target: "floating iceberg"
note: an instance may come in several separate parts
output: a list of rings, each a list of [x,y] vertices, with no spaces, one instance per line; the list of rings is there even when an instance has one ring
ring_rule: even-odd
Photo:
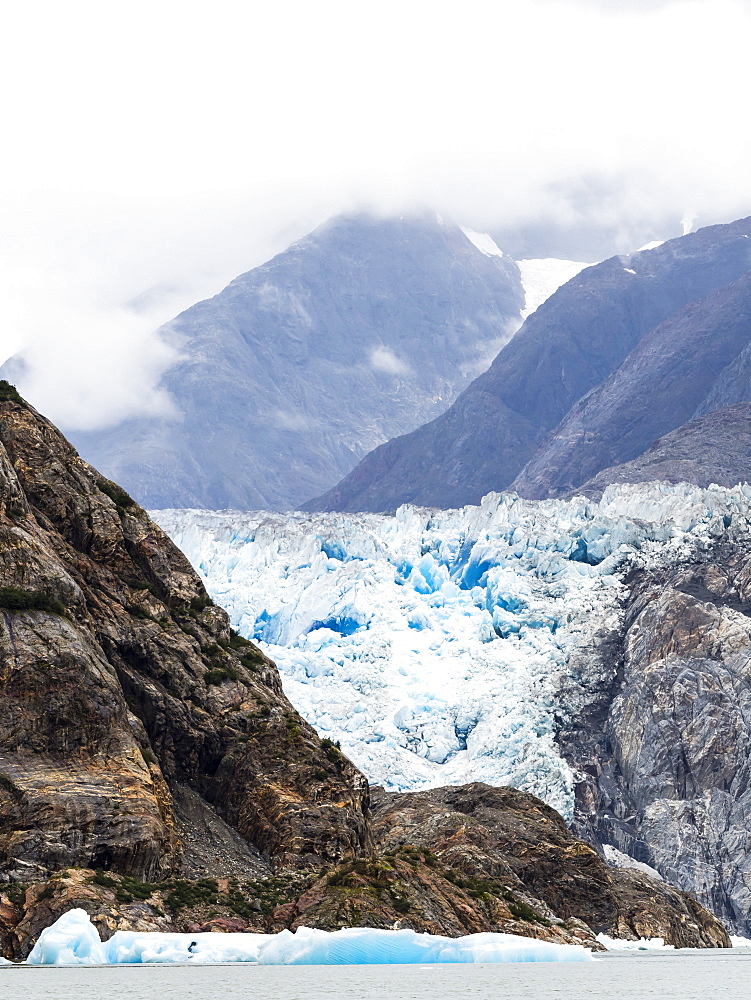
[[[581,946],[561,945],[515,935],[489,932],[473,934],[458,938],[449,938],[408,930],[389,930],[366,928],[349,928],[334,932],[300,927],[296,932],[282,931],[259,949],[258,963],[264,965],[402,964],[532,962],[549,961],[586,961],[592,958],[591,953]]]
[[[612,938],[603,933],[597,934],[597,941],[610,951],[636,951],[659,950],[674,950],[674,945],[666,945],[663,938],[659,937],[646,939],[647,938],[641,938],[637,940],[619,939]]]
[[[27,960],[28,965],[96,965],[107,964],[104,947],[97,931],[91,922],[88,914],[83,909],[72,909],[64,914],[53,924],[43,930]]]
[[[489,494],[480,505],[440,512],[404,505],[392,516],[372,514],[286,514],[158,510],[153,516],[191,560],[213,598],[229,612],[234,628],[258,643],[278,664],[286,695],[321,735],[335,740],[370,780],[396,791],[478,781],[516,787],[536,794],[570,820],[573,812],[573,776],[555,741],[557,716],[574,717],[589,694],[615,679],[615,660],[590,655],[594,636],[618,630],[622,619],[623,569],[686,559],[734,519],[751,517],[751,489],[649,484],[609,487],[601,501],[526,501],[513,494]]]
[[[266,965],[405,964],[589,961],[592,953],[580,946],[554,944],[509,934],[480,933],[454,939],[406,930],[350,928],[333,932],[301,927],[294,933],[286,930],[274,935],[246,933],[198,933],[194,934],[119,931],[103,943],[85,911],[73,908],[42,932],[27,961],[28,965],[101,965],[183,963],[202,964],[243,962]]]

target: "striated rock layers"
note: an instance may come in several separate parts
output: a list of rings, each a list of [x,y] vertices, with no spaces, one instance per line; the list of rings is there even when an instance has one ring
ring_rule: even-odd
[[[573,829],[593,844],[609,844],[636,860],[656,868],[667,881],[692,892],[741,935],[751,933],[751,844],[748,818],[751,811],[751,542],[747,517],[728,513],[715,520],[710,537],[657,564],[646,561],[628,573],[623,623],[613,634],[601,635],[590,651],[571,662],[571,674],[580,678],[578,708],[563,721],[558,744],[578,775]]]
[[[85,463],[52,425],[24,402],[8,383],[0,383],[0,932],[4,953],[23,958],[41,928],[72,905],[87,908],[105,938],[116,929],[274,929],[305,924],[331,928],[345,924],[395,925],[451,934],[504,929],[553,940],[594,943],[593,929],[630,936],[659,934],[675,944],[713,946],[728,944],[723,926],[693,900],[642,874],[613,872],[589,846],[574,838],[554,811],[529,794],[480,784],[411,795],[377,794],[372,817],[366,780],[330,741],[321,740],[283,696],[275,666],[253,645],[230,631],[226,614],[212,603],[183,555],[126,493]]]

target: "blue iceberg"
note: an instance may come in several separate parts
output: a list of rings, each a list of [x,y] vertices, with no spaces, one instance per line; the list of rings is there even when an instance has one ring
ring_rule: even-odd
[[[41,934],[27,961],[28,965],[105,965],[178,963],[201,964],[244,962],[262,965],[332,965],[475,963],[562,961],[589,961],[592,953],[580,946],[555,944],[509,934],[479,933],[453,939],[409,930],[388,930],[368,928],[349,928],[332,932],[302,927],[293,932],[285,930],[277,934],[231,933],[176,933],[117,931],[107,942],[102,942],[87,913],[81,909],[73,909],[64,914]]]

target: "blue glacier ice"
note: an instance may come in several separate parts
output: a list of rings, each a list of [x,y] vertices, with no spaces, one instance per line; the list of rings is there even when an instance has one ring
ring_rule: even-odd
[[[592,637],[620,627],[625,570],[691,556],[736,513],[751,515],[751,489],[644,484],[608,488],[601,501],[573,500],[526,501],[513,494],[489,494],[480,505],[445,511],[403,506],[393,515],[318,513],[277,514],[224,511],[156,511],[155,518],[191,560],[215,600],[228,610],[234,627],[257,642],[278,663],[287,697],[323,736],[335,739],[371,781],[397,791],[479,780],[533,792],[570,820],[573,807],[573,776],[555,744],[556,718],[576,716],[588,690],[611,680],[617,665],[591,655]]]
[[[591,953],[581,946],[559,945],[509,934],[480,933],[454,939],[408,930],[388,930],[368,928],[348,928],[333,932],[302,927],[293,932],[286,930],[276,934],[229,933],[172,933],[117,931],[107,942],[102,942],[87,913],[81,909],[73,909],[64,914],[51,926],[43,930],[27,961],[28,965],[101,965],[183,963],[200,964],[242,962],[266,965],[402,964],[591,961]]]

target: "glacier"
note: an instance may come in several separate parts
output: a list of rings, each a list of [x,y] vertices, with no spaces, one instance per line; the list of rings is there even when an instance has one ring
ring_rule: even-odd
[[[244,962],[262,965],[324,965],[471,963],[562,961],[589,961],[592,954],[582,946],[555,944],[509,934],[488,932],[450,938],[408,930],[388,930],[360,927],[331,932],[303,927],[293,932],[284,930],[276,934],[230,933],[174,933],[117,931],[106,942],[102,942],[87,913],[81,909],[72,909],[63,914],[55,923],[43,930],[25,964],[36,966],[65,965],[105,965],[183,963],[198,964]]]
[[[172,510],[153,511],[153,516],[195,565],[213,599],[228,611],[234,628],[260,645],[278,664],[287,697],[320,734],[336,741],[371,781],[394,791],[479,781],[497,785],[511,785],[539,796],[571,821],[574,776],[555,743],[558,724],[578,711],[582,690],[608,679],[603,672],[617,668],[587,654],[593,636],[617,628],[622,619],[623,575],[629,569],[687,558],[736,514],[750,515],[751,489],[654,484],[609,487],[599,502],[584,499],[528,501],[510,493],[487,495],[480,505],[445,511],[403,506],[393,515]]]

